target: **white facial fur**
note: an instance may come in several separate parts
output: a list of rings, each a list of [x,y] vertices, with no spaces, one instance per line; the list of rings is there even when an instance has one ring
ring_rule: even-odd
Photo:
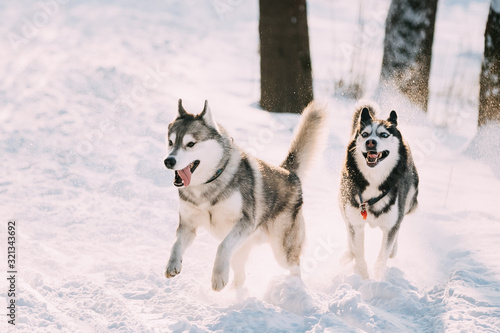
[[[398,159],[399,139],[388,132],[385,127],[375,122],[373,124],[366,126],[357,138],[356,143],[356,148],[355,159],[360,170],[371,185],[378,186],[385,180],[397,163]],[[386,150],[390,152],[388,156],[380,162],[374,167],[369,167],[363,154],[367,152],[366,143],[369,140],[373,140],[377,142],[376,150],[379,152]],[[381,133],[386,133],[390,136],[386,138],[381,137]],[[363,132],[369,134],[367,137],[362,137]]]
[[[196,160],[200,160],[200,163],[192,175],[190,186],[198,185],[204,183],[214,175],[217,169],[217,167],[223,155],[223,150],[216,140],[207,140],[196,143],[192,148],[186,147],[178,150],[175,157],[177,161],[175,169],[178,170],[184,168]]]
[[[170,155],[171,151],[172,151],[174,146],[173,145],[171,146],[170,147],[169,142],[170,140],[173,144],[174,143],[176,139],[176,135],[177,134],[173,133],[169,135],[168,136],[168,132],[167,134],[166,141],[165,140],[166,144],[167,156]]]
[[[191,135],[189,134],[187,134],[183,137],[182,142],[183,140],[183,144],[186,148],[189,143],[196,143],[196,139]],[[192,148],[194,148],[193,146]]]
[[[202,184],[211,178],[215,174],[223,156],[223,147],[214,139],[199,141],[196,140],[192,134],[186,134],[182,139],[182,146],[175,151],[176,133],[172,133],[166,137],[167,157],[171,156],[176,159],[175,170],[179,170],[183,169],[198,159],[201,162],[193,173],[189,187]],[[194,146],[190,147],[187,145],[194,142]],[[173,145],[169,146],[169,140],[172,141]]]
[[[183,169],[198,159],[200,163],[192,175],[189,187],[202,184],[211,178],[215,174],[223,156],[223,148],[216,139],[205,139],[198,141],[192,133],[186,133],[182,138],[177,138],[177,132],[171,132],[167,134],[166,142],[167,150],[167,157],[173,157],[176,159],[175,170],[179,170]],[[204,113],[202,118],[206,125],[220,133],[220,129],[214,119],[207,102],[205,102]],[[181,146],[175,141],[181,139]],[[173,143],[170,147],[169,140]],[[206,126],[199,123],[199,126]]]
[[[183,143],[182,147],[175,152],[174,155],[170,155],[174,150],[173,146],[169,148],[168,139],[175,143],[175,134],[171,134],[169,138],[167,138],[167,148],[168,156],[173,156],[176,160],[175,170],[180,170],[186,167],[194,161],[199,160],[200,163],[192,175],[190,187],[196,185],[202,184],[212,177],[216,172],[223,155],[223,150],[220,144],[215,140],[196,141],[193,136],[186,134],[182,141]],[[187,144],[194,141],[195,145],[192,147],[188,147]]]

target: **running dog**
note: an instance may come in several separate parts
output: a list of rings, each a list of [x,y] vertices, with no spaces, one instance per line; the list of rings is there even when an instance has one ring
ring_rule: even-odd
[[[345,257],[346,261],[355,260],[355,271],[364,278],[368,278],[367,264],[364,255],[364,230],[366,222],[372,227],[379,227],[383,232],[381,248],[375,266],[375,273],[378,278],[383,276],[388,258],[392,258],[396,255],[397,247],[398,231],[404,216],[414,210],[417,206],[417,201],[419,177],[409,147],[398,128],[397,115],[395,111],[391,112],[388,120],[380,120],[375,118],[375,106],[367,104],[357,108],[353,118],[352,133],[353,137],[348,146],[344,167],[342,173],[339,199],[341,212],[346,224],[348,240],[348,249]]]
[[[300,276],[300,258],[305,235],[304,219],[302,213],[303,199],[301,181],[322,144],[322,135],[325,131],[327,113],[323,107],[313,102],[305,109],[287,156],[280,166],[273,166],[247,154],[235,144],[225,129],[216,122],[206,100],[202,113],[197,115],[186,112],[179,99],[177,118],[168,126],[167,143],[167,157],[164,161],[166,168],[175,171],[174,185],[179,188],[180,219],[175,240],[165,272],[166,278],[172,278],[181,272],[183,254],[195,237],[197,227],[206,227],[222,241],[218,247],[212,274],[212,288],[216,291],[222,290],[228,282],[230,265],[234,272],[233,286],[241,286],[245,279],[245,262],[253,245],[262,238],[266,239],[271,245],[275,257],[279,263],[289,270],[292,275]]]

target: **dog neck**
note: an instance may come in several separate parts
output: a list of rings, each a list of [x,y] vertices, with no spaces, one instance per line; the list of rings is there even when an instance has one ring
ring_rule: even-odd
[[[222,168],[218,169],[214,175],[207,181],[204,183],[206,184],[210,183],[217,179],[224,171],[228,163],[229,163],[230,157],[226,160],[226,161]]]

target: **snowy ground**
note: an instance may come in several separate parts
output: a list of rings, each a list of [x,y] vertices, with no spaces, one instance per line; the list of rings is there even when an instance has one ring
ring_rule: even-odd
[[[185,332],[225,331],[230,332],[499,332],[500,322],[500,218],[497,211],[500,194],[499,126],[486,127],[474,140],[482,38],[488,7],[487,1],[440,1],[436,31],[429,118],[409,109],[398,108],[402,131],[410,141],[421,178],[419,210],[405,219],[401,231],[398,257],[391,260],[384,280],[362,280],[338,260],[346,246],[344,225],[336,205],[339,177],[354,101],[340,97],[333,89],[337,80],[348,79],[352,63],[363,69],[367,96],[375,92],[382,56],[383,24],[389,1],[363,1],[367,31],[359,34],[357,22],[358,4],[350,1],[308,0],[316,98],[328,100],[331,119],[328,147],[304,185],[307,244],[303,258],[303,282],[287,277],[274,261],[266,245],[256,249],[249,259],[246,289],[212,292],[210,278],[217,242],[206,232],[201,232],[184,257],[183,273],[171,280],[164,279],[163,272],[176,229],[178,200],[172,174],[163,168],[165,128],[174,116],[177,98],[183,98],[187,110],[198,112],[207,98],[217,118],[244,148],[269,161],[279,164],[287,149],[298,116],[269,114],[255,107],[259,97],[258,1],[94,1],[44,0],[0,3],[0,50],[0,148],[1,264],[6,275],[7,221],[17,220],[17,316],[15,330],[1,315],[0,331],[39,332]],[[367,256],[372,266],[379,246],[379,231],[368,229]],[[0,306],[6,314],[7,281],[3,278]]]

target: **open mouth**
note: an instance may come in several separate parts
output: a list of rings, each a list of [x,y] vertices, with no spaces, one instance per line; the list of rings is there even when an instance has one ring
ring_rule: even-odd
[[[388,156],[390,152],[386,150],[385,150],[381,152],[373,151],[368,151],[364,153],[363,154],[366,160],[367,165],[370,167],[375,167],[379,162],[383,160]]]
[[[176,187],[180,187],[184,186],[185,187],[189,186],[191,179],[192,174],[196,169],[200,163],[200,160],[196,160],[190,164],[186,167],[180,170],[175,170],[175,177],[174,184]]]

